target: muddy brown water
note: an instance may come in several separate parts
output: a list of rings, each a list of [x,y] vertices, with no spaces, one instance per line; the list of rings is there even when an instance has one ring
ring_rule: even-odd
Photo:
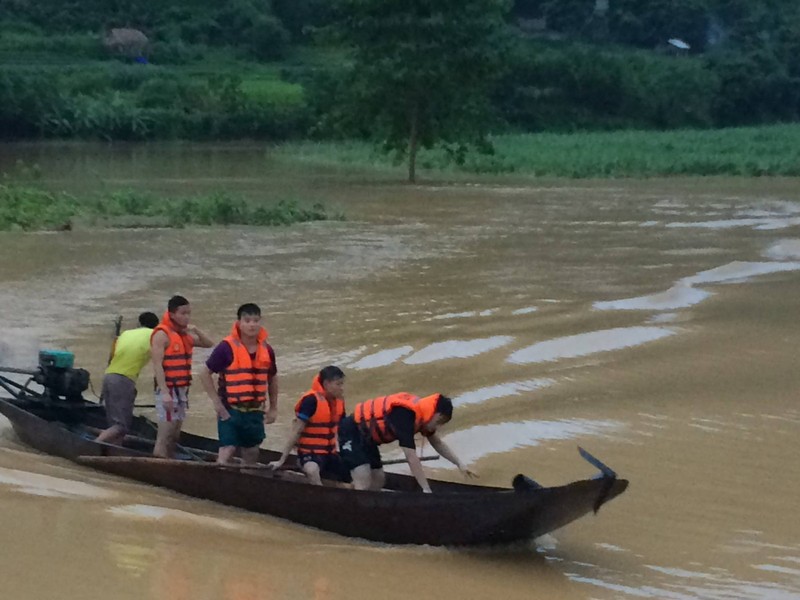
[[[180,292],[192,301],[194,322],[218,339],[227,334],[239,303],[252,300],[262,305],[281,374],[279,421],[269,429],[266,446],[279,449],[288,432],[294,404],[320,366],[337,363],[347,372],[347,404],[392,391],[445,392],[454,397],[455,417],[444,431],[446,441],[479,471],[485,484],[505,485],[520,471],[550,486],[593,474],[575,450],[582,444],[632,482],[629,491],[594,515],[526,545],[468,550],[389,546],[354,540],[111,477],[29,450],[18,441],[6,420],[0,420],[0,591],[6,599],[211,599],[494,598],[800,599],[800,490],[797,343],[800,338],[800,188],[797,181],[716,179],[576,182],[500,179],[410,186],[373,178],[275,162],[258,146],[105,146],[75,145],[6,145],[0,148],[0,171],[19,159],[42,166],[45,184],[77,193],[131,187],[173,194],[224,189],[258,198],[298,197],[326,201],[347,214],[348,220],[271,229],[241,227],[0,234],[0,364],[28,365],[40,347],[70,348],[99,387],[117,313],[130,325],[141,310],[163,311],[167,297]],[[195,388],[187,430],[216,435],[211,403]],[[440,461],[425,464],[429,474],[458,481],[458,471]],[[146,371],[140,380],[142,404],[149,401]]]

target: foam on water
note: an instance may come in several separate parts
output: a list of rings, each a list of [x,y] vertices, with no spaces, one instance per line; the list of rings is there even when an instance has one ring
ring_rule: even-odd
[[[530,307],[526,307],[514,310],[512,313],[514,315],[522,315],[532,313],[538,311],[537,307],[532,306]]]
[[[797,593],[792,589],[776,584],[739,580],[721,577],[691,585],[681,585],[670,582],[660,586],[654,585],[646,585],[638,587],[613,583],[599,578],[582,576],[575,573],[566,573],[567,577],[573,581],[590,585],[615,592],[615,598],[627,596],[639,598],[656,598],[660,600],[726,600],[742,598],[762,598],[772,600],[797,600]]]
[[[796,569],[777,565],[767,564],[760,564],[758,565],[753,565],[754,569],[785,574],[800,578],[800,569]]]
[[[414,351],[413,346],[403,346],[395,348],[385,349],[363,357],[348,367],[352,369],[360,370],[386,366],[393,363],[401,358],[410,354]]]
[[[515,339],[511,336],[493,336],[493,337],[468,340],[450,340],[431,344],[402,361],[406,364],[423,364],[451,358],[466,358],[474,356],[505,346]]]
[[[529,392],[553,385],[555,381],[551,379],[544,378],[504,383],[486,387],[464,393],[452,398],[454,406],[461,406],[481,403],[492,399],[519,395],[525,392]]]
[[[672,329],[658,327],[638,326],[597,331],[559,338],[537,343],[512,353],[506,360],[511,363],[524,364],[554,361],[564,358],[573,358],[636,346],[676,334]]]
[[[767,249],[765,250],[764,255],[768,258],[775,260],[783,260],[800,259],[800,240],[796,239],[784,239],[776,242]]]
[[[800,224],[800,217],[771,217],[767,218],[749,218],[729,219],[700,222],[672,222],[665,225],[668,228],[684,228],[721,229],[728,229],[740,227],[750,227],[757,230],[771,230],[782,229],[798,225]]]
[[[680,280],[667,291],[644,296],[610,301],[597,301],[592,306],[598,310],[673,310],[693,306],[712,296],[711,292],[695,288],[695,285],[743,282],[757,276],[774,273],[800,270],[800,262],[755,262],[736,261],[704,271]],[[797,247],[784,245],[779,252],[788,253],[794,248],[800,254],[800,243]]]
[[[448,313],[434,316],[427,319],[428,321],[433,320],[442,320],[460,318],[465,318],[472,317],[477,315],[477,311],[465,311],[467,312],[453,313]]]
[[[800,262],[755,262],[735,261],[725,265],[704,271],[681,280],[690,285],[718,283],[741,282],[757,276],[780,272],[800,270]]]
[[[712,294],[706,291],[695,289],[685,282],[680,282],[666,291],[649,295],[619,300],[594,302],[593,307],[598,310],[673,310],[681,308],[686,308],[701,302]]]
[[[508,422],[477,426],[447,434],[442,438],[464,463],[471,463],[489,455],[505,452],[518,448],[537,446],[543,442],[570,439],[580,436],[605,434],[622,428],[622,424],[615,421],[598,421],[575,419],[549,421],[533,420],[518,422]],[[455,468],[455,466],[441,458],[426,464],[436,468]]]
[[[70,498],[107,499],[115,497],[115,493],[100,487],[80,482],[34,473],[0,467],[0,485],[9,485],[16,491],[27,494],[39,496]]]

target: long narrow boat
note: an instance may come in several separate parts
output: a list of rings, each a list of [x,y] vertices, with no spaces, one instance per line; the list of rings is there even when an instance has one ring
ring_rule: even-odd
[[[0,412],[8,418],[21,441],[37,450],[86,465],[99,470],[172,490],[187,495],[286,519],[342,535],[395,544],[466,545],[504,543],[534,538],[559,528],[591,512],[625,491],[629,483],[584,450],[581,455],[600,470],[597,477],[554,487],[544,487],[519,474],[509,489],[430,480],[433,495],[421,493],[413,476],[387,473],[386,488],[392,492],[357,491],[340,487],[309,485],[298,472],[274,472],[268,468],[244,469],[239,466],[223,467],[214,464],[218,441],[184,432],[179,439],[180,458],[171,460],[151,458],[156,424],[141,416],[135,418],[132,432],[121,446],[93,441],[98,430],[106,426],[104,405],[85,400],[64,374],[52,376],[50,366],[41,366],[33,378],[45,386],[41,393],[0,374],[0,385],[9,396],[0,398]],[[278,458],[279,453],[262,448],[259,460],[263,464]]]

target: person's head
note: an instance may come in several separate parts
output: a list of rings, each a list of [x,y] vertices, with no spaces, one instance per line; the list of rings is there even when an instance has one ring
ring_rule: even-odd
[[[327,396],[331,398],[344,398],[344,389],[345,377],[344,373],[339,367],[330,365],[323,368],[318,375],[320,383],[325,391]]]
[[[138,320],[140,326],[145,328],[154,329],[158,325],[159,321],[158,316],[151,312],[144,312],[139,315]]]
[[[237,318],[240,334],[249,337],[256,337],[261,329],[261,310],[259,306],[253,303],[247,303],[240,306],[237,311]]]
[[[174,323],[180,327],[186,327],[189,323],[191,315],[191,307],[189,302],[185,297],[178,295],[171,297],[168,303],[168,312]]]
[[[448,397],[440,394],[436,402],[436,407],[432,418],[423,427],[430,433],[434,433],[438,428],[451,420],[453,409],[452,400]]]

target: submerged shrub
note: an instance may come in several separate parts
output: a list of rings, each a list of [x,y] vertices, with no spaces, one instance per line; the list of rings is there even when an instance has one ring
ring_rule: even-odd
[[[188,225],[238,225],[271,226],[332,219],[343,220],[342,214],[329,215],[324,205],[315,202],[310,208],[294,200],[283,200],[271,205],[259,204],[221,192],[186,198],[170,198],[147,192],[132,190],[115,191],[110,194],[78,197],[62,192],[50,192],[39,187],[32,181],[10,181],[5,177],[0,183],[0,230],[20,229],[25,230],[49,229],[64,230],[72,229],[75,220],[114,227],[160,226],[181,227]]]

